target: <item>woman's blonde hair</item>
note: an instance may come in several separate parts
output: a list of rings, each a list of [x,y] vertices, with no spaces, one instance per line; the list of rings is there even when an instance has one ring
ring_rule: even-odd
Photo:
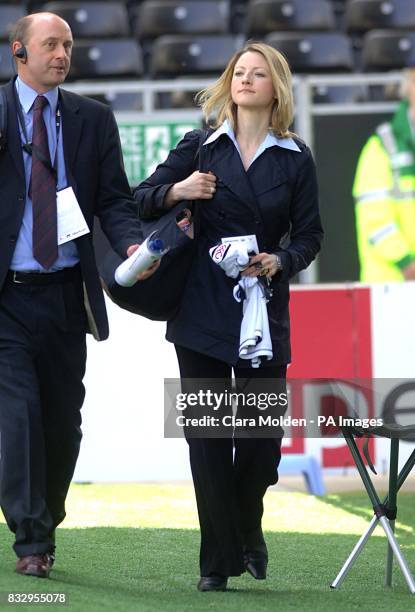
[[[281,53],[272,47],[262,42],[248,41],[242,49],[233,55],[223,73],[216,82],[196,94],[196,101],[201,108],[207,121],[215,113],[215,119],[210,121],[210,125],[215,128],[222,124],[225,119],[229,121],[234,131],[236,127],[236,106],[231,97],[231,83],[235,67],[241,56],[248,52],[260,53],[266,61],[269,67],[275,93],[275,99],[272,107],[270,123],[270,128],[275,135],[281,138],[289,137],[294,134],[288,130],[293,120],[294,109],[291,72],[287,61]]]

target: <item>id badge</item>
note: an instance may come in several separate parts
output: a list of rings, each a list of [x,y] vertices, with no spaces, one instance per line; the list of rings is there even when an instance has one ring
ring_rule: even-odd
[[[259,253],[259,249],[257,240],[256,235],[247,235],[243,236],[226,237],[221,239],[222,244],[233,244],[236,246],[240,245],[245,247],[249,254],[253,253],[257,254]]]
[[[78,202],[71,186],[57,192],[57,219],[58,241],[58,245],[66,243],[90,232],[89,228],[87,224]]]

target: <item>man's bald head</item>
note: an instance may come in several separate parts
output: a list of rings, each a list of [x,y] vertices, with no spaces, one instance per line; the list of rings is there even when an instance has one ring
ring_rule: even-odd
[[[49,22],[56,19],[62,21],[68,28],[70,30],[69,24],[64,20],[55,14],[47,12],[40,12],[24,16],[17,21],[10,32],[9,39],[11,46],[14,42],[18,41],[27,46],[30,34],[29,30],[34,26],[41,21]]]
[[[18,20],[10,35],[11,49],[13,54],[16,58],[17,71],[20,78],[39,93],[43,93],[61,84],[65,79],[69,70],[73,43],[71,30],[67,22],[57,15],[46,12],[39,12],[24,17]],[[24,46],[25,52],[23,57],[16,56],[16,52]]]

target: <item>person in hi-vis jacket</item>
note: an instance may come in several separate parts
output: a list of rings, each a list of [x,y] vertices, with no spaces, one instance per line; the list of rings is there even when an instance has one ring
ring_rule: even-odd
[[[360,155],[353,187],[360,268],[360,280],[364,282],[381,282],[415,280],[415,66],[406,71],[403,84],[404,98],[391,120],[378,126],[374,134],[370,136]]]

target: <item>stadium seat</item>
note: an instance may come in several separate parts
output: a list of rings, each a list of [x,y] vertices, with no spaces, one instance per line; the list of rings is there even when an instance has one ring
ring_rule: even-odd
[[[278,471],[279,475],[293,475],[302,474],[304,477],[307,489],[310,494],[318,496],[324,496],[326,492],[320,464],[317,462],[316,458],[310,455],[300,454],[284,454],[283,452]]]
[[[368,30],[386,28],[415,29],[415,2],[412,0],[395,0],[391,1],[379,0],[350,0],[346,7],[346,26],[349,31],[358,31],[362,32]]]
[[[8,81],[15,73],[14,71],[13,60],[11,54],[10,48],[8,43],[0,43],[0,82]]]
[[[224,33],[228,32],[229,12],[229,0],[203,0],[197,1],[181,0],[145,0],[136,9],[137,20],[136,18],[135,33],[140,38],[155,38],[162,35],[173,34],[203,34]]]
[[[26,10],[20,5],[3,4],[3,2],[0,6],[0,40],[8,40],[9,32],[12,25],[20,18],[26,15]]]
[[[50,2],[42,6],[41,10],[48,11],[57,14],[67,21],[71,28],[74,38],[107,37],[125,37],[129,36],[130,32],[129,22],[126,8],[123,3],[86,1],[85,2],[59,1],[57,2]]]
[[[248,35],[259,35],[275,31],[288,30],[331,30],[335,28],[335,22],[333,6],[328,0],[287,0],[251,0],[248,6],[247,23],[247,29]]]
[[[108,92],[100,94],[95,93],[93,94],[88,93],[88,97],[96,100],[111,107],[114,112],[125,111],[143,111],[143,102],[141,93],[125,93],[127,92],[116,93],[112,90]]]
[[[224,69],[228,61],[235,52],[242,48],[245,39],[241,36],[223,35],[199,36],[171,35],[173,36],[162,36],[154,41],[152,53],[150,71],[153,76],[162,77],[175,77],[187,74],[197,75],[201,73],[219,73]]]
[[[196,107],[195,98],[197,91],[174,91],[172,92],[159,92],[156,97],[156,108],[162,109],[179,108],[188,108],[195,109]]]
[[[296,72],[348,71],[353,69],[353,60],[350,40],[346,35],[339,33],[304,33],[296,32],[284,33],[274,32],[266,36],[265,42],[277,49],[286,57],[292,70]]]
[[[415,32],[411,32],[391,30],[374,30],[367,33],[364,38],[362,56],[363,66],[366,71],[390,70],[399,69],[415,64]]]
[[[320,85],[313,88],[313,103],[326,104],[345,104],[361,102],[367,100],[369,94],[366,86],[362,85],[341,85],[332,86]]]
[[[383,84],[375,84],[368,86],[368,100],[372,102],[389,102],[391,101],[396,102],[400,102],[402,98],[402,83],[399,81]]]
[[[114,111],[143,111],[143,98],[142,93],[125,93],[127,92],[114,93],[109,93],[105,94],[105,100],[107,104],[109,104]]]
[[[141,75],[143,71],[142,55],[141,50],[137,42],[133,39],[97,39],[95,40],[81,40],[76,43],[73,50],[70,77],[77,78],[123,77]]]

